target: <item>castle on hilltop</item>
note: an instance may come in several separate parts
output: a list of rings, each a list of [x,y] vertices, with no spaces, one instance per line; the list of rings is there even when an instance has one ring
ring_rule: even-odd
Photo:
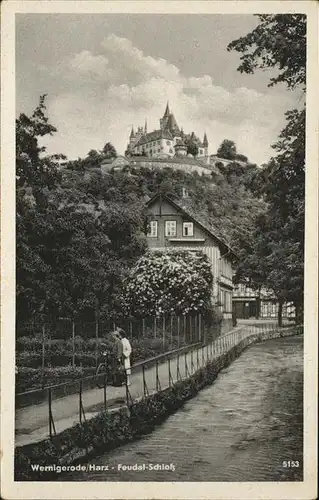
[[[180,157],[187,156],[189,143],[196,144],[198,148],[197,158],[208,163],[208,140],[205,132],[202,142],[193,132],[190,134],[185,134],[182,128],[180,129],[173,114],[169,108],[168,102],[166,108],[164,115],[160,120],[160,128],[151,132],[147,132],[147,121],[144,127],[138,127],[135,133],[133,126],[131,132],[126,152],[126,156],[144,155],[145,156],[159,158],[167,158],[176,156]]]

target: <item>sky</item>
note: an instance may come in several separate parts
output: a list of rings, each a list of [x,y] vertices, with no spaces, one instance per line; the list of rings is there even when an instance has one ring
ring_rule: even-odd
[[[201,138],[207,133],[210,154],[214,154],[222,141],[228,139],[235,141],[238,151],[259,165],[268,161],[275,152],[271,147],[285,123],[284,112],[298,105],[300,97],[296,92],[288,91],[282,84],[268,89],[269,78],[274,74],[270,71],[258,71],[253,75],[244,75],[237,71],[241,54],[226,51],[228,43],[250,32],[259,22],[253,15],[154,14],[17,14],[16,19],[16,112],[30,114],[38,104],[40,95],[45,93],[49,120],[59,131],[45,141],[48,153],[64,153],[70,160],[84,156],[92,149],[101,150],[106,142],[111,142],[120,154],[124,153],[132,126],[144,125],[147,118],[149,132],[159,128],[159,119],[163,114],[168,100],[179,126],[187,133],[193,131]]]

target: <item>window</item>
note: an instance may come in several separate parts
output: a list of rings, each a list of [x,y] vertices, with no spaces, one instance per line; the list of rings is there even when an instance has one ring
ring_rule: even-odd
[[[171,142],[167,140],[166,143],[167,145],[171,145]]]
[[[160,145],[160,141],[158,139],[157,144],[158,145]]]
[[[165,221],[165,236],[170,237],[175,237],[176,235],[176,221]]]
[[[201,148],[199,151],[200,155],[202,155],[203,154],[203,150]]]
[[[221,310],[224,311],[225,309],[225,294],[224,290],[220,290],[220,298]]]
[[[157,237],[158,233],[158,222],[153,220],[154,221],[150,221],[149,226],[148,237]]]
[[[226,308],[226,312],[231,312],[232,310],[232,302],[231,298],[232,300],[231,293],[229,292],[225,292],[226,296],[226,305],[225,303]]]
[[[171,147],[169,150],[170,153],[173,153],[173,149]]]
[[[189,197],[189,193],[187,189],[184,187],[182,189],[182,196],[183,198],[187,198]]]
[[[193,236],[193,223],[191,222],[183,222],[183,236]]]

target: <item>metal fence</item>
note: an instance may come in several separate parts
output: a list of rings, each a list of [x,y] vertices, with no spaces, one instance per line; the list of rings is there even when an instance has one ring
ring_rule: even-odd
[[[93,322],[73,321],[67,318],[61,318],[54,322],[39,318],[35,318],[30,322],[17,325],[16,346],[18,372],[17,383],[18,389],[22,391],[31,388],[44,387],[50,379],[59,377],[58,370],[52,373],[52,369],[65,367],[82,369],[82,376],[94,373],[100,360],[101,344],[108,341],[109,333],[114,330],[116,326],[121,326],[125,331],[132,344],[134,362],[198,342],[204,342],[217,337],[220,333],[220,326],[209,324],[201,314],[184,316],[171,315],[138,319],[123,320],[117,325],[111,321],[97,321]],[[70,369],[65,375],[61,369],[61,377],[70,378],[73,372],[75,377],[79,378],[79,372]],[[24,367],[25,376],[23,370],[19,372],[19,367]],[[31,379],[34,372],[35,382]]]
[[[207,342],[194,344],[189,347],[184,347],[139,363],[133,366],[131,378],[132,384],[128,386],[127,381],[123,387],[116,387],[108,386],[104,375],[86,377],[74,382],[47,387],[45,390],[31,391],[16,396],[16,403],[17,413],[23,422],[24,408],[18,408],[23,406],[23,399],[32,393],[41,395],[41,399],[45,398],[45,402],[35,407],[32,423],[38,420],[38,425],[41,429],[48,421],[48,429],[50,438],[71,425],[63,423],[71,418],[81,423],[86,419],[88,415],[92,416],[103,410],[107,411],[120,406],[130,406],[133,402],[171,386],[184,379],[188,378],[205,365],[225,353],[245,339],[248,345],[253,334],[279,330],[277,323],[269,322],[240,326],[225,334]],[[72,392],[77,392],[71,397],[65,398],[66,394],[70,394],[70,386],[72,386]],[[34,404],[37,402],[35,397]]]

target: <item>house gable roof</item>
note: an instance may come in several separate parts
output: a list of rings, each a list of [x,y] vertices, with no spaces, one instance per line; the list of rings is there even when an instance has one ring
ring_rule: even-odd
[[[194,223],[201,227],[202,230],[209,234],[212,238],[218,242],[220,246],[226,249],[226,253],[230,255],[238,261],[238,257],[226,241],[224,241],[221,237],[216,235],[213,231],[211,227],[209,227],[208,223],[198,219],[195,215],[191,214],[189,210],[183,207],[173,200],[166,195],[158,193],[147,201],[146,205],[149,206],[151,205],[159,199],[165,200],[170,204],[182,214],[189,218]]]

